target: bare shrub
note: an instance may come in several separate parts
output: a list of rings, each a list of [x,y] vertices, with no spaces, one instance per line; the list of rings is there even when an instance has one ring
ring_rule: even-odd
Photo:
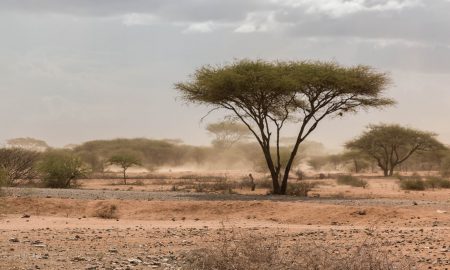
[[[0,167],[3,172],[4,184],[8,186],[14,185],[16,180],[23,179],[33,179],[37,174],[35,167],[37,161],[39,157],[39,153],[32,151],[19,148],[4,148],[0,150]]]
[[[307,197],[310,190],[311,191],[315,186],[315,184],[310,182],[300,182],[296,183],[288,183],[287,189],[286,192],[287,195],[303,197]]]
[[[97,204],[95,208],[94,215],[94,217],[98,217],[104,219],[117,219],[118,217],[118,206],[112,203],[104,203],[100,202],[102,203]]]
[[[361,187],[365,188],[368,186],[368,182],[363,179],[349,175],[342,175],[337,177],[337,183],[340,185],[347,185],[355,187]]]
[[[332,243],[325,243],[321,245],[311,241],[305,242],[291,246],[284,245],[279,236],[270,238],[254,233],[238,234],[233,230],[222,229],[219,233],[221,238],[205,248],[188,252],[185,257],[185,265],[183,269],[190,270],[245,270],[296,270],[300,269],[311,270],[364,270],[368,269],[375,270],[401,270],[412,269],[411,264],[400,254],[391,254],[383,248],[383,244],[372,234],[361,243],[353,243],[341,251]]]

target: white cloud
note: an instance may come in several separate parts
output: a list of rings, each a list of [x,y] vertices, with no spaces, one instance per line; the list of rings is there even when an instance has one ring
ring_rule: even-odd
[[[195,32],[202,33],[207,33],[211,32],[217,28],[217,26],[214,22],[210,21],[206,21],[208,22],[198,22],[189,24],[188,27],[182,32],[187,33]]]
[[[246,19],[235,28],[234,32],[242,33],[259,32],[263,32],[270,31],[276,29],[282,25],[275,18],[275,14],[274,10],[269,12],[251,12],[247,14]]]
[[[158,21],[158,17],[154,16],[156,15],[148,14],[131,13],[123,15],[122,19],[122,23],[125,25],[129,26],[138,25],[150,25],[155,23]]]
[[[304,8],[307,13],[314,14],[318,13],[321,14],[325,14],[334,17],[340,17],[346,15],[364,11],[380,11],[401,10],[405,8],[418,6],[422,4],[422,0],[272,0],[273,3],[295,8]]]

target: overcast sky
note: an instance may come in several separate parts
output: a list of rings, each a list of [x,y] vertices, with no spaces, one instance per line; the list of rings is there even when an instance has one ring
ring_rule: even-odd
[[[398,101],[396,107],[381,112],[375,111],[323,122],[312,138],[335,149],[359,133],[370,123],[398,123],[438,133],[443,142],[450,143],[450,0],[177,0],[0,0],[0,116],[1,124],[0,141],[10,138],[27,136],[43,139],[56,146],[96,139],[123,137],[177,138],[193,144],[207,144],[211,138],[205,132],[205,124],[218,119],[220,114],[213,115],[201,123],[200,118],[207,112],[206,108],[185,105],[178,98],[172,84],[186,79],[194,70],[204,64],[219,64],[242,58],[276,60],[334,60],[344,65],[365,64],[390,73],[394,83],[387,94]]]

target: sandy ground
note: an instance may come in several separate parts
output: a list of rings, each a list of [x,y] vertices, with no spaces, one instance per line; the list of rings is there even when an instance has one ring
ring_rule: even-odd
[[[383,242],[383,246],[397,256],[410,259],[417,269],[450,269],[450,190],[415,192],[400,191],[394,179],[372,179],[367,189],[336,185],[332,180],[326,180],[324,184],[317,187],[312,193],[320,194],[319,198],[299,198],[256,195],[201,194],[190,192],[162,192],[148,181],[144,186],[127,186],[111,186],[107,180],[83,181],[82,189],[60,190],[34,189],[6,189],[4,197],[0,198],[0,269],[182,269],[186,252],[207,246],[217,241],[218,233],[225,228],[248,232],[257,232],[271,238],[277,238],[289,244],[311,241],[342,249],[372,235]],[[96,210],[105,205],[116,205],[117,219],[102,219],[95,217]],[[31,217],[23,217],[24,213]]]

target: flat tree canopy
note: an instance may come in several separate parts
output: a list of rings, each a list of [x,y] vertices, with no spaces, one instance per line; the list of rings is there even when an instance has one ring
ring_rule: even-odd
[[[204,66],[197,70],[190,81],[174,85],[181,93],[186,101],[211,106],[215,109],[224,109],[228,111],[245,125],[255,137],[262,149],[273,183],[273,193],[278,194],[285,194],[287,186],[289,174],[300,144],[315,130],[319,122],[329,116],[338,116],[361,109],[376,107],[382,107],[393,104],[392,100],[383,96],[385,90],[389,82],[388,76],[384,73],[380,73],[367,66],[344,67],[332,62],[315,62],[307,61],[277,62],[243,60],[222,66]],[[287,161],[283,165],[280,155],[280,144],[281,132],[287,121],[298,125],[298,131]],[[275,152],[272,156],[271,150]]]
[[[370,125],[367,130],[359,137],[345,144],[347,148],[360,151],[366,154],[375,160],[384,173],[384,176],[392,176],[395,168],[416,153],[441,150],[446,147],[435,139],[436,134],[405,127],[395,124],[391,125],[383,124],[378,125]]]
[[[109,158],[108,161],[111,164],[119,166],[122,168],[124,184],[126,185],[127,184],[126,180],[127,176],[126,173],[127,169],[133,166],[140,166],[141,162],[137,154],[131,151],[123,151],[118,153],[117,153]]]
[[[215,147],[222,148],[228,148],[232,146],[237,142],[250,136],[248,128],[244,124],[237,122],[227,120],[229,121],[224,121],[215,123],[211,123],[207,125],[206,129],[212,134],[214,134],[216,138],[214,139],[212,143]]]

